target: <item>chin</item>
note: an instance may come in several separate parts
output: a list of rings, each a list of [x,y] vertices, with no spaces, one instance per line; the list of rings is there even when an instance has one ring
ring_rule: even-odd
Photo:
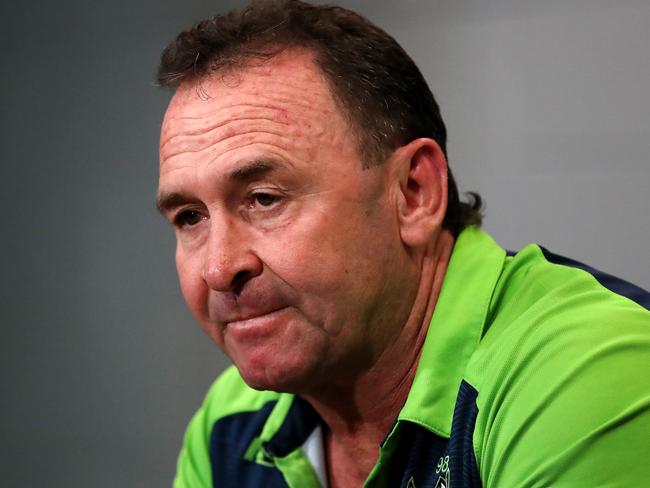
[[[285,393],[292,393],[296,394],[304,392],[308,389],[308,385],[313,383],[313,373],[315,368],[309,365],[265,364],[266,365],[240,364],[235,364],[243,380],[252,388],[256,390],[267,390]]]
[[[304,333],[304,327],[286,327],[272,337],[252,337],[231,335],[226,337],[224,350],[238,370],[243,380],[253,389],[295,393],[304,393],[314,383],[327,352],[327,343],[321,339],[320,334],[312,334]]]

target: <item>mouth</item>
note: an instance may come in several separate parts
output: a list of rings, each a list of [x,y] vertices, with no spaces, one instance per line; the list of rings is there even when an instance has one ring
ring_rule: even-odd
[[[282,307],[268,312],[253,314],[240,318],[225,323],[225,328],[231,333],[235,333],[238,335],[246,336],[253,335],[258,336],[267,334],[272,332],[279,324],[284,323],[283,317],[284,313],[289,307]]]
[[[271,316],[288,307],[281,307],[279,308],[264,312],[255,312],[247,314],[225,321],[225,326],[234,325],[239,325],[247,323],[263,317]]]

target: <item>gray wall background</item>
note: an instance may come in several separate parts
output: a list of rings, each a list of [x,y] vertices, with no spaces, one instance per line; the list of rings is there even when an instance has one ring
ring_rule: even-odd
[[[154,210],[158,128],[169,94],[151,87],[160,50],[179,31],[203,17],[243,2],[149,0],[100,2],[36,0],[1,4],[0,61],[0,183],[2,268],[0,378],[0,480],[3,487],[156,487],[169,485],[184,427],[211,381],[227,362],[194,324],[183,304],[174,274],[172,233]],[[421,67],[441,105],[450,132],[450,162],[463,190],[479,189],[487,201],[486,227],[502,245],[515,249],[532,240],[649,288],[650,236],[650,4],[645,0],[532,0],[348,1],[340,3],[359,10],[394,34]]]

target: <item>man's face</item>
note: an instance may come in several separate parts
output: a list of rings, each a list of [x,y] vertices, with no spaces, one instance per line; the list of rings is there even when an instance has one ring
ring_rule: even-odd
[[[395,193],[397,189],[388,164],[363,171],[353,132],[337,108],[323,76],[305,52],[288,51],[265,63],[230,73],[218,73],[195,84],[182,84],[172,99],[162,127],[159,196],[162,210],[176,228],[177,242],[176,260],[182,291],[192,313],[209,336],[227,353],[251,387],[299,392],[351,377],[369,367],[394,339],[407,316],[415,284],[410,282],[406,253],[401,243],[395,215]]]

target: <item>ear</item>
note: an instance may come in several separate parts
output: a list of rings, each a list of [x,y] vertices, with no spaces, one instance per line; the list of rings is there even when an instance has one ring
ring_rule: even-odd
[[[422,138],[413,141],[407,145],[396,150],[393,154],[394,161],[399,177],[399,190],[397,202],[397,208],[401,240],[408,246],[413,247],[426,246],[434,240],[434,236],[440,231],[447,207],[447,164],[446,159],[439,145],[431,139]]]

